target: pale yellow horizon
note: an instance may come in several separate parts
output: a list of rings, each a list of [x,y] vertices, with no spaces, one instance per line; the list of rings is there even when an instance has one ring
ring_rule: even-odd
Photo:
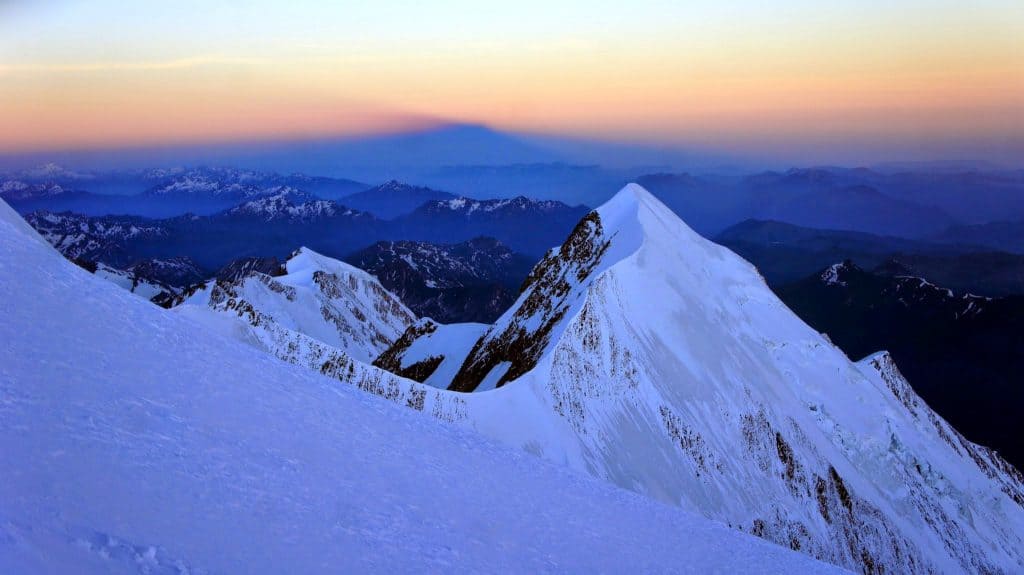
[[[752,15],[749,21],[711,11],[706,27],[693,20],[705,12],[678,10],[661,22],[644,20],[650,33],[637,33],[637,23],[625,22],[622,32],[595,26],[579,29],[568,19],[561,34],[556,21],[539,32],[510,25],[488,34],[425,35],[388,29],[336,39],[327,33],[297,34],[290,27],[259,42],[238,34],[218,39],[201,30],[191,36],[187,26],[154,25],[152,38],[133,30],[87,45],[111,26],[93,22],[100,15],[76,6],[77,14],[61,14],[61,3],[40,15],[25,7],[12,19],[22,26],[10,41],[0,40],[0,153],[277,139],[336,137],[410,130],[448,121],[486,124],[503,130],[667,144],[768,147],[795,143],[877,139],[879,144],[971,141],[1024,141],[1024,9],[997,2],[959,12],[949,4],[927,17],[897,11],[869,19],[848,6],[831,19],[827,8],[793,12],[780,23],[771,15]],[[34,18],[62,24],[51,28],[58,46],[47,46],[44,28],[31,35]],[[263,29],[269,25],[258,14],[248,28]]]

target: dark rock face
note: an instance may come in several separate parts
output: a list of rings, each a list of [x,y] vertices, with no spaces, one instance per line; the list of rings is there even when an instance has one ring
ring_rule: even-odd
[[[972,440],[996,448],[1012,463],[1024,466],[1024,430],[1017,415],[1024,406],[1024,391],[1019,384],[1024,370],[1024,297],[989,298],[955,292],[907,274],[910,270],[896,262],[888,262],[878,273],[866,271],[849,262],[832,266],[804,280],[776,289],[782,300],[808,324],[824,333],[851,358],[860,358],[881,349],[888,350],[925,402]]]
[[[433,333],[437,330],[437,325],[428,319],[419,321],[410,326],[396,342],[377,358],[373,361],[373,365],[400,376],[422,383],[433,373],[444,359],[443,355],[433,356],[425,359],[403,368],[401,364],[401,359],[415,340],[423,336]]]
[[[521,288],[521,295],[526,295],[521,304],[507,321],[493,326],[475,345],[455,377],[449,389],[466,392],[476,389],[492,370],[506,361],[509,367],[495,385],[499,386],[520,376],[533,368],[549,341],[551,331],[564,316],[573,302],[568,299],[572,286],[588,277],[598,265],[610,244],[610,239],[605,236],[600,218],[596,212],[592,212],[583,218],[558,250],[549,252],[533,269]]]

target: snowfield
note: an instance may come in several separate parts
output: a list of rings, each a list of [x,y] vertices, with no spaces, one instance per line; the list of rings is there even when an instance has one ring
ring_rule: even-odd
[[[65,261],[6,205],[0,202],[0,480],[0,573],[149,573],[562,572],[827,573],[835,568],[721,525],[579,475],[492,442],[277,359],[191,321],[187,315],[167,312]]]

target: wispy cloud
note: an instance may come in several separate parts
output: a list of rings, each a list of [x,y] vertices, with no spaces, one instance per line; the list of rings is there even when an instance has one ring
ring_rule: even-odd
[[[165,60],[135,61],[114,61],[71,63],[44,63],[10,64],[0,63],[0,74],[5,73],[81,73],[123,71],[152,71],[186,69],[206,66],[229,65],[255,65],[266,62],[261,58],[230,57],[215,55],[204,55],[191,57]]]

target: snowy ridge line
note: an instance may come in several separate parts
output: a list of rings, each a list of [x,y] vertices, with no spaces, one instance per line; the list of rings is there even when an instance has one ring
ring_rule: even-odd
[[[212,312],[225,312],[242,318],[255,329],[273,325],[304,334],[342,351],[367,364],[388,347],[415,319],[414,314],[405,307],[398,298],[386,291],[373,276],[352,266],[323,256],[306,248],[300,248],[285,263],[285,274],[275,277],[259,272],[250,272],[233,281],[219,280],[209,282],[204,288],[184,299],[184,305],[197,305]]]
[[[0,433],[5,463],[0,490],[0,571],[7,573],[276,573],[493,571],[495,564],[516,572],[667,571],[757,573],[762,571],[832,573],[837,569],[688,514],[571,473],[460,430],[441,425],[276,360],[259,351],[206,330],[188,318],[159,309],[65,261],[0,202],[0,337],[10,344],[0,347]],[[86,298],[91,306],[65,305]]]
[[[632,184],[582,220],[563,246],[551,250],[534,270],[514,306],[465,349],[474,334],[455,339],[450,325],[413,335],[399,348],[386,349],[403,333],[325,342],[338,334],[323,329],[320,305],[289,307],[319,272],[340,276],[330,258],[306,257],[310,265],[299,286],[248,278],[239,294],[203,302],[192,311],[212,310],[201,321],[277,355],[334,375],[407,407],[431,406],[450,394],[434,386],[478,392],[459,395],[458,422],[499,441],[831,563],[864,572],[1015,572],[1024,567],[1024,499],[1020,475],[996,454],[963,441],[914,394],[899,372],[882,361],[855,364],[790,312],[767,287],[755,268],[729,251],[701,238],[643,189]],[[402,370],[421,365],[414,375],[432,385],[423,386],[351,360],[360,348],[369,359],[391,355],[388,368]],[[349,274],[362,289],[360,314],[389,299],[387,292]],[[256,323],[238,318],[244,302],[258,312]],[[452,478],[445,488],[456,492],[467,487],[466,478]],[[378,329],[375,319],[356,322]],[[317,318],[317,322],[299,323],[296,318]]]
[[[998,569],[996,561],[1019,564],[1020,476],[995,454],[965,441],[922,403],[909,417],[903,399],[912,391],[896,370],[887,375],[889,384],[874,384],[871,401],[844,399],[850,405],[864,404],[864,413],[852,418],[830,398],[844,388],[865,389],[882,365],[851,364],[837,349],[794,317],[768,290],[752,266],[704,240],[663,213],[641,190],[630,190],[583,222],[562,249],[552,250],[514,306],[480,341],[511,325],[510,333],[543,328],[547,313],[550,338],[540,343],[537,364],[496,391],[458,395],[456,406],[446,409],[445,375],[467,355],[466,347],[450,346],[456,326],[421,327],[383,366],[431,384],[428,388],[343,359],[306,363],[392,401],[466,425],[494,438],[623,486],[675,504],[777,543],[843,566],[869,571],[879,566],[908,571]],[[674,249],[697,257],[687,264],[660,262],[654,269],[687,269],[693,286],[673,296],[673,287],[651,301],[670,302],[682,296],[724,292],[723,298],[687,303],[699,309],[712,301],[727,306],[715,312],[712,325],[747,317],[759,327],[741,330],[743,354],[759,364],[757,373],[783,377],[772,391],[744,383],[733,398],[727,387],[706,396],[707,379],[718,379],[710,369],[722,360],[688,360],[666,371],[651,354],[652,335],[668,329],[654,316],[628,308],[638,303],[633,294],[659,287],[649,272],[636,270]],[[981,509],[971,512],[986,522],[1003,557],[981,551],[960,517],[965,500],[1007,497],[994,514]],[[513,367],[500,357],[483,373],[476,390],[493,389]],[[828,380],[817,364],[837,366],[840,385],[818,389],[799,382]],[[898,441],[881,442],[872,414],[881,412]],[[639,434],[650,453],[639,457],[624,439]],[[698,385],[687,393],[672,384],[683,373]],[[283,339],[267,344],[272,350],[298,346]],[[682,331],[665,341],[692,341]],[[658,226],[676,230],[667,237],[658,237]],[[622,428],[623,413],[638,421]],[[636,341],[638,325],[651,331]],[[974,479],[949,479],[952,471]],[[909,513],[917,523],[895,519]],[[705,397],[693,403],[686,393]]]
[[[847,398],[849,405],[865,404],[864,413],[852,419],[830,398],[845,387],[863,388],[873,377],[794,317],[768,290],[754,268],[723,249],[699,238],[639,189],[628,189],[584,221],[562,249],[552,250],[535,272],[516,304],[480,340],[542,329],[551,337],[539,341],[536,364],[495,391],[462,395],[455,417],[441,409],[441,416],[532,452],[724,522],[774,542],[847,567],[866,570],[882,565],[908,571],[998,569],[996,561],[1019,563],[1020,476],[998,456],[972,444],[942,439],[957,436],[926,406],[910,415],[900,399],[910,391],[909,384],[876,386],[870,402]],[[723,389],[693,403],[669,383],[688,373],[699,386],[690,392],[702,396],[702,381],[720,379],[708,370],[722,360],[689,360],[666,372],[650,354],[652,334],[669,330],[657,317],[634,309],[637,293],[669,289],[652,301],[668,302],[708,293],[727,294],[716,300],[699,300],[697,310],[711,302],[722,305],[704,332],[723,321],[753,321],[757,328],[737,332],[750,341],[745,361],[763,363],[756,372],[781,376],[773,391],[742,384],[738,398]],[[467,352],[442,345],[418,345],[435,333],[450,341],[448,325],[423,330],[394,355],[391,368],[443,388],[445,376],[434,377],[445,363],[458,362]],[[341,361],[335,375],[349,369],[364,389],[407,406],[439,404],[446,393],[401,379],[393,380]],[[986,482],[1009,501],[992,515],[980,509],[972,512],[987,521],[1004,558],[981,551],[960,518],[963,503],[949,504],[944,499],[992,498]],[[643,267],[676,249],[696,259],[686,263],[660,261],[655,270],[687,269],[691,288],[661,287]],[[499,354],[481,374],[477,390],[497,387],[514,366]],[[622,438],[641,433],[658,467],[626,450]],[[809,388],[799,380],[827,381],[818,364],[838,366],[840,387]],[[881,443],[874,412],[882,413],[900,441]],[[643,432],[615,423],[625,413],[643,423]],[[970,481],[948,479],[948,474],[964,466]],[[985,495],[967,495],[971,483],[980,484]],[[666,337],[666,341],[688,341],[685,331]],[[632,343],[638,324],[651,331]],[[894,519],[908,513],[915,514],[917,524]],[[893,468],[878,468],[876,461],[889,461]],[[886,491],[904,485],[902,496]],[[481,353],[479,341],[468,354]]]
[[[435,209],[443,209],[460,212],[468,216],[476,212],[491,212],[504,209],[524,210],[531,206],[543,210],[548,210],[567,205],[562,202],[551,200],[538,200],[520,196],[512,198],[483,200],[478,200],[461,196],[456,198],[447,200],[434,200],[428,207]]]

